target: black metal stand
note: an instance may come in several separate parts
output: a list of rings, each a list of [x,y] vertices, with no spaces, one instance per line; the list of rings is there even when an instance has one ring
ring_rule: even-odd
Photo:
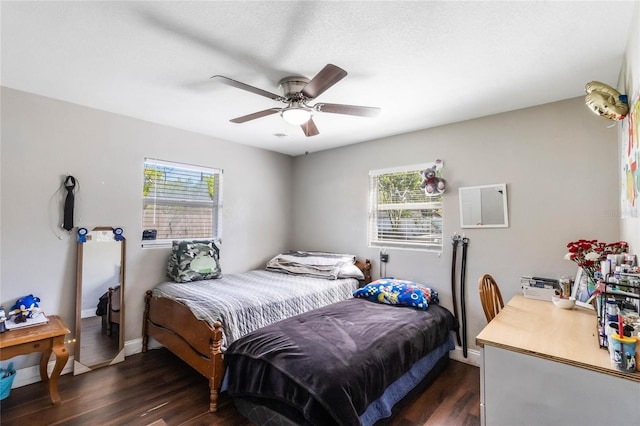
[[[458,245],[461,239],[460,235],[454,234],[452,237],[452,245],[453,249],[452,256],[451,281],[451,288],[453,307],[453,313],[455,318],[458,319],[457,303],[456,290],[457,292],[456,283],[456,277],[457,255]],[[456,330],[456,335],[458,346],[462,346],[459,327]]]
[[[466,267],[467,247],[469,242],[469,238],[463,236],[462,241],[462,252],[461,275],[460,289],[461,297],[461,304],[462,326],[462,341],[463,355],[466,359],[467,355],[467,337],[466,314],[465,291],[466,271]]]
[[[606,334],[606,329],[608,325],[606,301],[612,299],[616,301],[616,304],[621,304],[629,300],[633,301],[634,305],[640,315],[640,274],[633,274],[621,273],[619,277],[628,279],[626,282],[612,283],[606,283],[604,291],[596,297],[600,298],[600,305],[597,313],[598,321],[598,326],[599,344],[600,348],[608,348],[608,338]],[[611,275],[608,274],[605,278],[607,282]],[[596,306],[598,306],[597,299]]]

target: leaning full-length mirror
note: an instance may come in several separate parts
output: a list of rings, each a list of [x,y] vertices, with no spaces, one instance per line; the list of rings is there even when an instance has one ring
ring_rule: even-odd
[[[76,333],[74,374],[78,374],[124,360],[124,296],[125,274],[125,240],[121,228],[97,227],[89,231],[79,227],[77,249],[77,290],[76,313]]]
[[[496,184],[479,186],[459,188],[461,228],[491,228],[508,227],[507,189],[505,184]]]

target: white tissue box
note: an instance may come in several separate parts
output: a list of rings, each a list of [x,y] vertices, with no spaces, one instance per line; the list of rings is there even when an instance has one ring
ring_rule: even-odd
[[[522,285],[523,294],[525,298],[535,299],[540,300],[548,301],[552,301],[552,297],[555,295],[560,295],[560,289],[534,287],[527,285]]]

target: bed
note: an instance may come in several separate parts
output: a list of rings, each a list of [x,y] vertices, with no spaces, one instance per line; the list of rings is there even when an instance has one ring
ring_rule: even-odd
[[[355,289],[371,281],[371,264],[368,260],[356,261],[354,256],[350,267],[358,270],[358,278],[340,277],[332,272],[329,277],[318,277],[296,264],[288,264],[282,269],[273,260],[283,258],[279,255],[274,257],[267,265],[269,269],[248,271],[244,273],[223,275],[215,279],[207,279],[188,282],[164,282],[146,292],[143,331],[142,352],[148,351],[149,338],[153,338],[209,380],[210,394],[210,411],[215,412],[225,369],[223,355],[227,346],[240,337],[259,328],[288,317],[349,298]],[[170,260],[169,268],[175,267],[175,261]]]
[[[115,327],[119,333],[121,320],[120,309],[120,285],[115,287],[110,287],[108,290],[108,298],[106,320],[106,332],[107,336],[111,336]]]
[[[109,287],[108,291],[103,294],[99,299],[96,311],[96,315],[102,317],[102,326],[103,330],[107,336],[111,336],[113,333],[114,327],[118,333],[121,321],[120,310],[120,285],[113,287]]]
[[[449,351],[454,348],[452,332],[458,328],[458,323],[450,311],[436,303],[431,303],[426,310],[409,307],[397,307],[358,298],[352,298],[289,318],[262,328],[245,336],[231,344],[226,352],[227,374],[224,387],[240,412],[256,425],[371,425],[392,414],[392,407],[418,385],[436,376],[447,364]]]

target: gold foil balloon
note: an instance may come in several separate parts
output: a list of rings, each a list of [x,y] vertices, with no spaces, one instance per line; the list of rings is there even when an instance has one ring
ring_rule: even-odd
[[[611,120],[620,120],[624,119],[628,112],[627,96],[620,94],[617,90],[606,84],[596,81],[591,81],[584,87],[587,94],[585,100],[586,105],[596,114]]]

